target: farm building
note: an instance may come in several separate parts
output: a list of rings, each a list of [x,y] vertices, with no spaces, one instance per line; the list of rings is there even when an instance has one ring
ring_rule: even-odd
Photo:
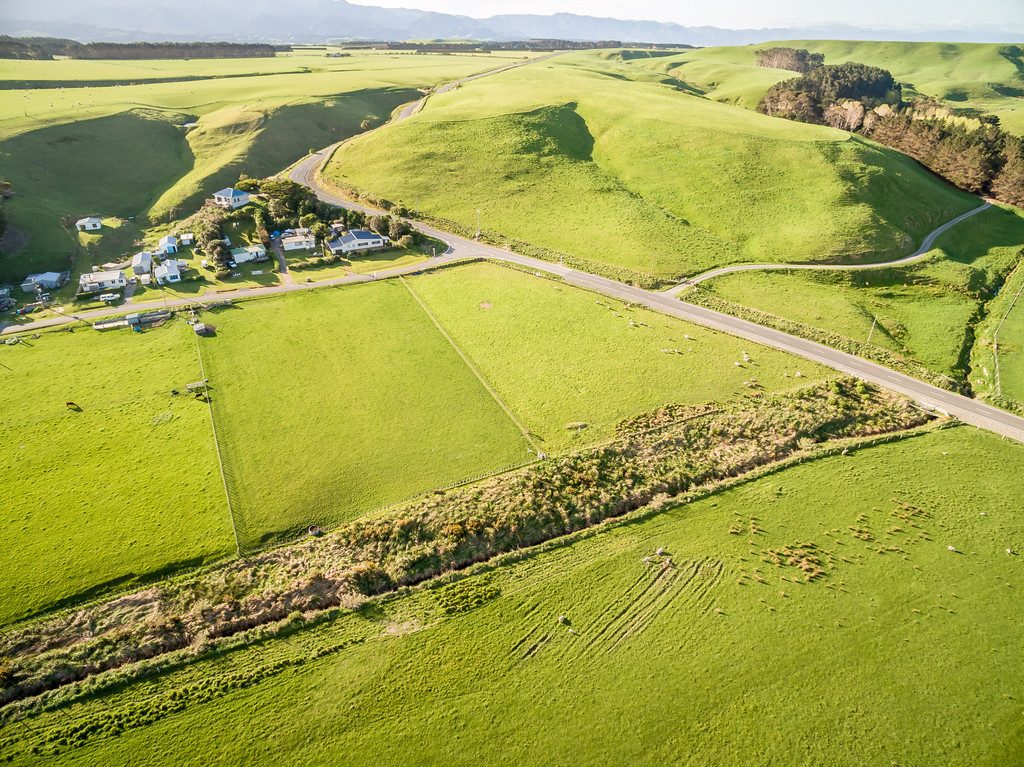
[[[131,265],[133,274],[138,275],[142,275],[149,274],[152,270],[152,254],[147,250],[134,254]]]
[[[174,259],[168,259],[155,269],[154,275],[158,284],[171,283],[177,283],[181,281],[181,263]]]
[[[250,245],[245,247],[237,248],[231,250],[231,255],[236,264],[247,263],[245,262],[267,260],[266,249],[259,245]]]
[[[166,254],[174,254],[178,252],[178,238],[173,235],[166,235],[159,240],[159,249]]]
[[[21,289],[26,293],[35,293],[37,288],[44,290],[51,290],[59,288],[66,283],[68,274],[67,273],[48,272],[28,275],[21,285]]]
[[[327,244],[334,254],[341,254],[378,249],[386,247],[390,244],[389,238],[366,230],[354,230]]]
[[[315,239],[312,235],[306,234],[294,234],[283,237],[281,241],[283,250],[290,251],[304,249],[312,249],[315,245]]]
[[[123,289],[126,285],[126,277],[121,271],[111,270],[109,271],[98,271],[84,274],[80,276],[79,291],[80,294],[84,294],[108,291],[110,290]]]
[[[229,209],[235,209],[249,203],[249,194],[245,192],[231,188],[225,188],[215,193],[213,198],[216,205]]]
[[[76,229],[79,231],[88,231],[99,230],[102,226],[102,220],[98,217],[87,217],[76,221]]]

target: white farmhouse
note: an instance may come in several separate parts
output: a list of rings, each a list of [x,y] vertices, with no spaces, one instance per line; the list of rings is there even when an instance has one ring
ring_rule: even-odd
[[[232,249],[231,254],[232,258],[236,264],[247,263],[245,262],[267,260],[266,250],[260,245],[249,245],[249,246]]]
[[[102,292],[111,290],[122,289],[126,286],[126,278],[123,272],[115,270],[108,271],[98,271],[82,274],[80,278],[79,293],[85,294],[90,293]]]
[[[315,247],[315,238],[310,234],[295,234],[282,237],[281,241],[283,250],[287,251],[291,251],[303,249],[308,250]]]
[[[333,254],[346,254],[384,248],[391,244],[388,237],[365,230],[354,230],[327,244]]]
[[[159,250],[166,254],[174,254],[178,252],[178,237],[169,234],[161,238],[159,242]]]
[[[177,283],[181,281],[181,275],[180,273],[181,263],[174,259],[168,259],[155,269],[154,275],[158,284],[173,283]]]
[[[148,251],[142,251],[134,255],[131,264],[133,274],[139,276],[149,274],[152,270],[152,253]]]
[[[231,188],[225,188],[215,193],[213,198],[216,205],[232,210],[250,203],[249,193]]]
[[[102,220],[98,217],[87,217],[76,221],[76,229],[79,231],[88,231],[99,230],[102,226]]]

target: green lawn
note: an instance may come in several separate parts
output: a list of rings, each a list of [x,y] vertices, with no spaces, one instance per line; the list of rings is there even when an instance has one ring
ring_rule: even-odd
[[[14,346],[0,346],[0,494],[7,499],[0,527],[4,540],[4,566],[0,575],[0,622],[5,622],[57,602],[140,577],[235,551],[206,405],[169,392],[201,377],[191,328],[179,321],[139,334],[127,330],[51,332]],[[68,409],[66,401],[74,401],[82,411]]]
[[[654,273],[664,278],[690,275],[716,265],[746,261],[876,261],[911,252],[916,242],[941,222],[975,205],[974,199],[941,183],[904,156],[834,129],[783,121],[690,95],[646,68],[588,53],[577,53],[472,82],[429,100],[425,109],[413,118],[360,137],[343,145],[327,164],[325,176],[475,229],[479,209],[481,226],[489,232],[648,275],[654,255]]]
[[[766,391],[780,391],[832,375],[829,370],[779,352],[642,309],[626,309],[622,303],[536,276],[486,263],[476,263],[410,278],[406,280],[527,428],[536,434],[542,449],[552,453],[610,438],[616,423],[624,417],[672,403],[694,403],[742,396],[753,391],[743,384],[755,377]],[[564,427],[577,423],[587,423],[582,432]],[[750,363],[743,363],[743,351],[749,354]]]
[[[33,720],[35,730],[119,705],[151,707],[182,686],[225,690],[209,701],[50,758],[48,764],[204,765],[252,763],[347,765],[406,764],[498,765],[717,764],[894,764],[997,765],[1020,763],[1023,668],[1015,659],[1021,631],[1019,558],[1004,551],[1022,547],[1021,490],[1005,478],[1024,471],[1024,448],[962,427],[806,464],[565,545],[505,558],[503,566],[481,569],[459,588],[479,594],[482,607],[446,615],[432,590],[422,589],[351,612],[317,628],[201,663],[151,682]],[[776,565],[768,553],[811,548],[826,573],[809,583],[797,566]],[[261,666],[272,676],[241,691],[216,687],[233,673],[247,680]],[[659,547],[671,554],[672,568],[660,567]],[[34,763],[14,745],[14,764]],[[11,724],[7,735],[32,739]],[[315,661],[319,648],[333,648]]]
[[[919,361],[930,369],[943,374],[963,376],[971,345],[968,333],[976,314],[1015,263],[1024,244],[1024,214],[1007,207],[995,207],[968,219],[939,238],[927,259],[907,267],[851,272],[741,272],[724,275],[701,284],[701,288],[726,300],[864,341],[871,335],[871,342]]]
[[[312,524],[330,526],[434,488],[528,460],[527,442],[446,341],[400,281],[391,281],[277,297],[243,304],[206,316],[217,328],[217,337],[202,340],[203,357],[212,388],[212,400],[243,546],[271,538],[294,535]]]

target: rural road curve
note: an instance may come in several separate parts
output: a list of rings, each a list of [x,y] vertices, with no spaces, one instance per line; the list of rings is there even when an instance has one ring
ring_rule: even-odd
[[[858,265],[842,264],[749,264],[721,267],[695,276],[664,292],[669,295],[676,295],[684,289],[709,279],[733,272],[757,270],[854,270],[873,269],[905,265],[921,259],[929,252],[935,240],[946,231],[966,219],[992,206],[990,202],[986,202],[979,207],[965,213],[945,223],[927,235],[920,248],[911,255],[892,261]]]

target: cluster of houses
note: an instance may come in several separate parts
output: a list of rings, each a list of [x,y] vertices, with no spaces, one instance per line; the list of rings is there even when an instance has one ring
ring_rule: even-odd
[[[188,268],[188,263],[175,257],[181,247],[194,245],[193,233],[183,233],[178,235],[169,234],[161,238],[155,250],[136,253],[131,260],[131,282],[138,280],[145,284],[155,281],[158,285],[181,282],[182,271]],[[366,230],[345,231],[343,224],[333,224],[334,238],[325,244],[333,255],[344,255],[387,248],[391,243],[389,237]],[[93,271],[80,276],[78,294],[96,294],[125,289],[130,279],[121,269],[93,267]],[[24,292],[38,294],[63,287],[70,277],[70,271],[30,274],[20,286]],[[305,227],[273,234],[279,237],[283,251],[312,250],[316,247],[315,236]],[[249,193],[228,187],[213,194],[214,203],[228,210],[234,210],[251,202]],[[266,249],[261,244],[232,248],[230,266],[268,260]],[[103,226],[101,217],[90,216],[78,220],[75,225],[78,231],[87,232],[100,230]],[[209,266],[204,259],[203,267]]]

